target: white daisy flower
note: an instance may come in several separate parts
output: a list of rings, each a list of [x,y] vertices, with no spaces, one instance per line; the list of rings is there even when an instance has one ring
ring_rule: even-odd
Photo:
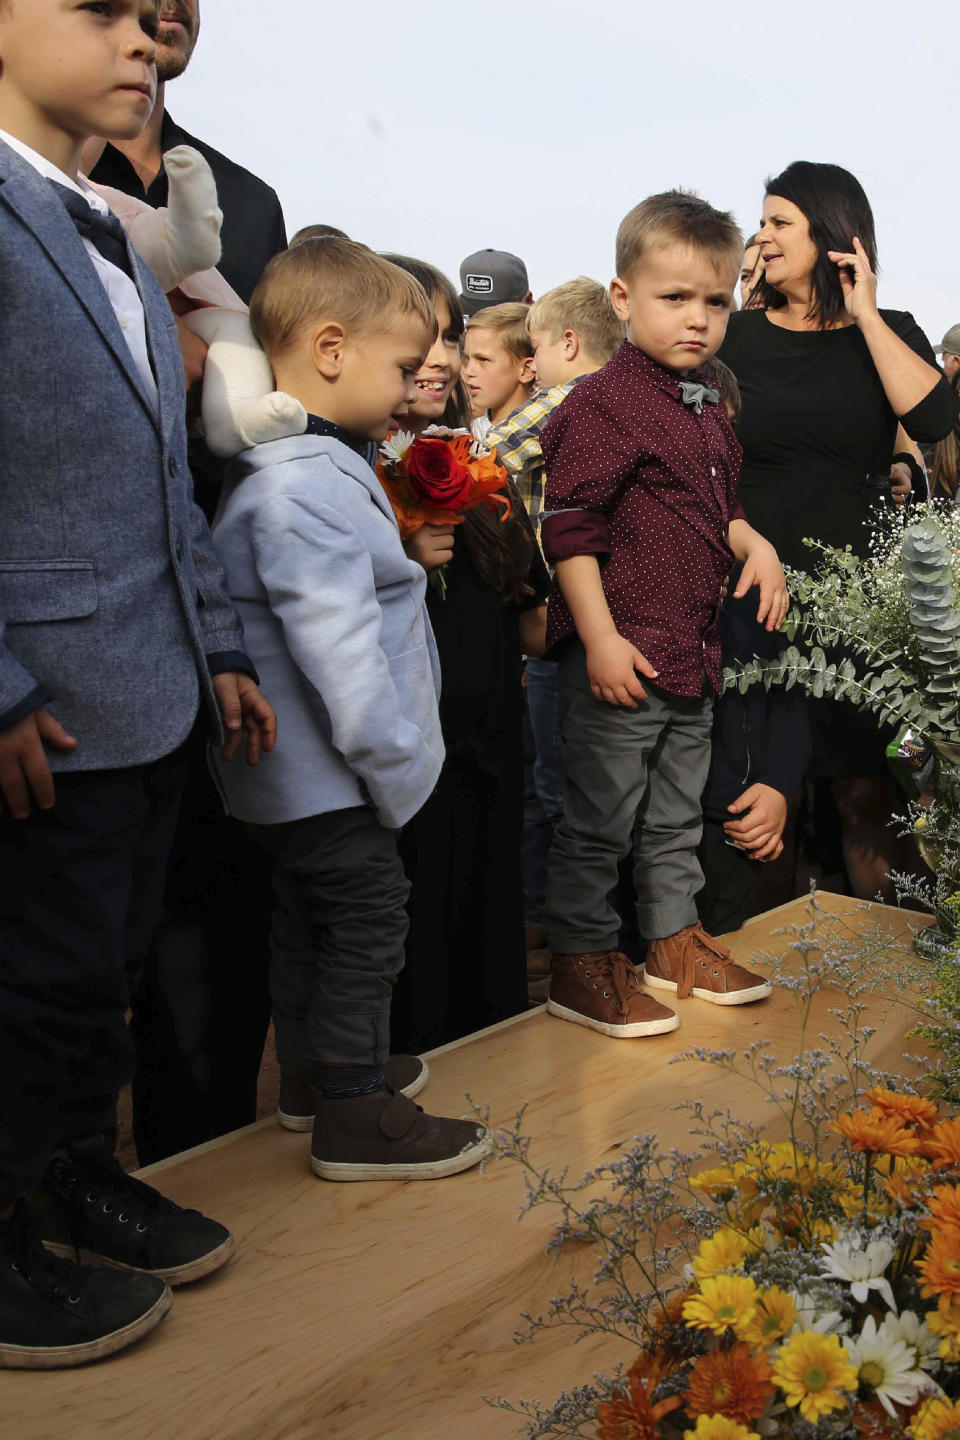
[[[408,450],[412,445],[415,438],[414,434],[400,429],[382,443],[380,447],[380,452],[384,459],[392,463],[396,463],[402,460]]]
[[[865,1303],[871,1288],[883,1297],[890,1309],[895,1309],[895,1300],[885,1273],[897,1249],[892,1241],[880,1238],[863,1245],[858,1233],[854,1231],[850,1240],[839,1239],[832,1245],[824,1243],[821,1247],[827,1259],[822,1263],[825,1275],[850,1283],[852,1296],[859,1303]]]
[[[845,1333],[846,1325],[844,1318],[839,1310],[821,1310],[814,1296],[791,1289],[788,1293],[797,1310],[797,1317],[790,1331],[791,1335],[806,1332],[811,1332],[820,1334]]]
[[[936,1364],[939,1358],[939,1337],[932,1332],[924,1320],[920,1319],[913,1310],[906,1310],[897,1315],[887,1314],[880,1329],[887,1331],[893,1338],[901,1340],[914,1352],[914,1364],[922,1370],[926,1370]]]
[[[905,1406],[912,1405],[928,1383],[927,1377],[915,1365],[915,1351],[888,1329],[886,1319],[879,1329],[872,1314],[863,1325],[860,1335],[847,1339],[846,1344],[850,1361],[857,1369],[859,1383],[871,1387],[877,1398],[891,1416],[895,1416],[894,1403]]]

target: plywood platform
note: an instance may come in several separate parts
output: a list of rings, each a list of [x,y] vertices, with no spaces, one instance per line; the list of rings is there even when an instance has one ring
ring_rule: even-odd
[[[216,1276],[177,1292],[171,1316],[141,1345],[99,1365],[62,1373],[0,1373],[0,1435],[11,1440],[485,1440],[517,1436],[516,1420],[483,1404],[484,1394],[550,1398],[624,1357],[617,1343],[604,1339],[576,1346],[564,1331],[518,1347],[512,1338],[523,1310],[539,1311],[575,1271],[589,1281],[592,1256],[567,1254],[557,1267],[543,1255],[551,1220],[543,1209],[517,1222],[524,1189],[519,1168],[504,1162],[437,1182],[337,1185],[314,1179],[307,1167],[308,1136],[290,1134],[268,1120],[143,1172],[181,1204],[197,1206],[232,1227],[239,1241],[236,1261]],[[727,1009],[689,1000],[678,1033],[638,1041],[614,1041],[536,1010],[431,1055],[432,1079],[422,1098],[437,1113],[465,1114],[465,1094],[490,1107],[493,1123],[509,1122],[522,1102],[537,1161],[575,1174],[611,1156],[638,1133],[658,1130],[666,1145],[686,1145],[686,1118],[670,1108],[684,1097],[708,1095],[720,1075],[695,1062],[667,1065],[670,1055],[694,1045],[743,1047],[756,1038],[771,1039],[786,1058],[796,1052],[796,1006],[790,995],[779,991],[766,1003]],[[804,901],[757,919],[728,940],[738,959],[787,946],[774,932],[804,919]],[[871,1059],[897,1070],[914,1014],[878,997]],[[883,918],[904,941],[922,917],[821,894],[820,905],[852,928]],[[744,1118],[769,1118],[759,1091],[723,1082],[722,1101]],[[826,990],[818,1000],[818,1029],[832,1025],[826,1011],[838,996]]]

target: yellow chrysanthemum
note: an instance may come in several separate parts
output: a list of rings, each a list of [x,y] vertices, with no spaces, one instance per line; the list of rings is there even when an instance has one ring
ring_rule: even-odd
[[[960,1361],[960,1302],[942,1303],[948,1297],[942,1297],[941,1304],[937,1310],[927,1313],[925,1317],[929,1329],[939,1337],[939,1358],[949,1361]]]
[[[881,1180],[883,1191],[896,1203],[906,1208],[912,1208],[922,1203],[924,1198],[922,1180],[930,1171],[930,1162],[919,1155],[901,1159],[892,1173]]]
[[[692,1260],[692,1270],[699,1281],[722,1272],[740,1269],[746,1257],[755,1249],[748,1238],[727,1226],[723,1226],[712,1236],[703,1240],[700,1245],[697,1256]]]
[[[960,1401],[951,1401],[937,1398],[926,1399],[909,1426],[906,1433],[913,1440],[960,1440]]]
[[[756,1347],[766,1347],[780,1339],[789,1332],[797,1318],[797,1308],[790,1295],[779,1286],[770,1286],[761,1292],[756,1312],[751,1321],[741,1327],[739,1332],[745,1342]]]
[[[690,1177],[689,1182],[691,1188],[702,1190],[715,1200],[724,1201],[732,1198],[737,1191],[737,1180],[731,1168],[727,1167],[718,1167],[702,1171]]]
[[[696,1428],[684,1430],[684,1440],[760,1440],[760,1436],[745,1426],[722,1415],[701,1416],[697,1420]]]
[[[802,1332],[788,1339],[781,1348],[774,1364],[773,1377],[789,1406],[798,1408],[804,1419],[814,1424],[824,1415],[847,1406],[850,1392],[857,1391],[857,1370],[849,1361],[849,1354],[836,1335],[823,1335],[810,1332]]]
[[[748,1172],[759,1178],[761,1182],[792,1180],[806,1194],[818,1181],[818,1170],[815,1162],[791,1141],[772,1143],[761,1141],[747,1149],[742,1163]]]
[[[709,1330],[721,1336],[729,1327],[735,1331],[752,1320],[756,1310],[759,1292],[755,1282],[748,1277],[724,1274],[704,1279],[700,1284],[698,1292],[683,1304],[683,1318],[691,1328]]]

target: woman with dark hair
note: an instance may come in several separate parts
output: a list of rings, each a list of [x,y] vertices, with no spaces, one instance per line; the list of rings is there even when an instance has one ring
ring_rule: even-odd
[[[931,452],[929,470],[929,484],[930,498],[956,503],[958,490],[960,486],[960,420],[958,420],[948,435],[938,442]],[[960,389],[960,369],[956,369],[950,378],[950,384],[956,393]]]
[[[738,377],[743,405],[739,433],[745,453],[738,494],[751,524],[772,542],[785,563],[804,570],[814,568],[817,556],[802,544],[805,536],[862,553],[868,543],[870,511],[877,500],[889,496],[890,461],[898,424],[916,441],[933,442],[948,434],[957,416],[957,397],[937,368],[929,343],[909,313],[877,309],[876,250],[873,215],[857,178],[839,166],[798,161],[767,182],[759,242],[764,273],[751,298],[758,306],[732,315],[721,356]],[[876,727],[842,703],[823,700],[810,702],[815,776],[829,781],[839,815],[844,859],[853,890],[860,896],[894,898],[889,871],[904,864],[906,855],[889,822],[894,800],[885,779],[884,739]]]
[[[392,1047],[417,1051],[438,1045],[522,1011],[526,1006],[526,961],[521,881],[523,782],[521,653],[542,654],[549,578],[518,493],[511,490],[512,516],[505,523],[483,505],[468,512],[459,526],[425,526],[406,542],[408,553],[429,571],[445,564],[443,590],[428,585],[428,607],[441,662],[441,720],[447,757],[434,794],[402,834],[401,851],[411,884],[406,965],[397,982],[392,1007]],[[415,381],[419,397],[410,407],[403,427],[416,433],[433,424],[470,428],[470,406],[460,375],[464,315],[448,277],[424,262],[393,254],[385,256],[419,280],[436,308],[439,334]]]

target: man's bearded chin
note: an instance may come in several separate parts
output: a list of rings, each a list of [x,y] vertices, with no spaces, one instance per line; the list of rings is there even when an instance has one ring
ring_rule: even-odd
[[[157,79],[160,84],[179,77],[185,70],[192,56],[199,30],[199,12],[194,21],[190,15],[181,12],[181,17],[186,30],[186,49],[181,48],[184,40],[184,32],[178,29],[170,30],[168,34],[173,43],[164,43],[165,33],[162,24],[158,36],[159,45],[156,59]]]

